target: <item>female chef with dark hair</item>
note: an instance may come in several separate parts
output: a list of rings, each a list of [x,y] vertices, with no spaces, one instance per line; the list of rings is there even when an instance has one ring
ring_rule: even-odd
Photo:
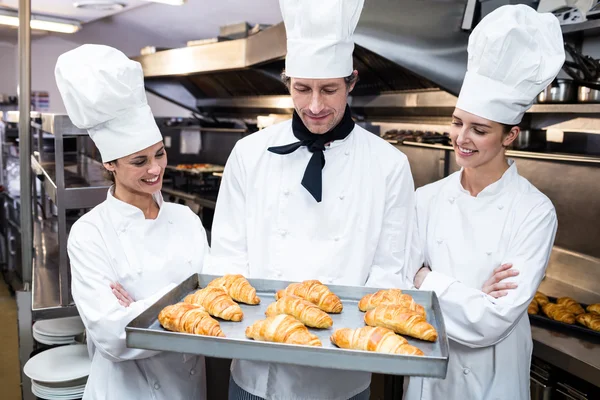
[[[526,311],[544,275],[553,244],[557,227],[556,211],[550,200],[518,173],[516,164],[505,157],[505,149],[519,136],[519,124],[535,98],[558,74],[565,59],[561,29],[558,20],[551,14],[540,14],[525,5],[510,5],[499,8],[485,17],[471,33],[468,48],[468,68],[454,113],[450,133],[460,171],[418,190],[416,196],[418,229],[424,252],[424,267],[419,270],[414,279],[415,286],[422,290],[435,291],[439,298],[450,341],[450,355],[446,380],[411,378],[405,398],[458,400],[529,399],[529,372],[532,350],[531,331]],[[518,274],[505,279],[493,288],[485,282],[504,264],[510,264]]]
[[[68,241],[68,252],[71,264],[73,297],[88,334],[88,339],[95,349],[83,399],[206,399],[204,357],[127,348],[125,340],[125,326],[169,290],[195,272],[200,272],[209,249],[204,229],[198,217],[188,207],[164,202],[160,193],[167,157],[161,135],[147,103],[141,66],[113,48],[96,45],[84,45],[60,56],[55,69],[56,80],[70,119],[77,127],[87,130],[99,150],[105,166],[113,175],[115,183],[108,191],[106,200],[79,219],[72,227]]]

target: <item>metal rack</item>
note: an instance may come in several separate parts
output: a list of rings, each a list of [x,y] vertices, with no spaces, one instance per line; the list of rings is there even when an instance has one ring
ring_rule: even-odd
[[[87,131],[81,130],[74,126],[67,115],[41,114],[41,123],[32,123],[34,135],[38,138],[37,150],[31,157],[32,169],[36,177],[42,182],[41,191],[42,204],[47,205],[41,208],[47,210],[55,209],[56,221],[44,214],[40,224],[36,224],[36,256],[34,276],[32,310],[35,316],[54,316],[71,314],[74,309],[70,293],[70,278],[67,245],[68,230],[67,211],[71,210],[92,208],[105,199],[107,190],[111,183],[103,178],[103,165],[85,153],[85,140],[88,135]],[[54,155],[44,153],[41,143],[44,133],[54,136]],[[64,151],[64,138],[77,137],[77,151],[69,154]],[[38,262],[38,260],[50,260],[47,253],[51,247],[57,256],[53,257],[57,262]],[[55,240],[48,239],[54,233]]]

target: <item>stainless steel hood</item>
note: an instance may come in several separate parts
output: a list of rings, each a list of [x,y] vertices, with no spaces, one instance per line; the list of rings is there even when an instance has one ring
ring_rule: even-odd
[[[430,0],[368,0],[356,31],[354,61],[360,80],[352,93],[353,111],[366,115],[404,113],[406,107],[413,107],[410,113],[425,111],[437,116],[449,114],[461,84],[466,67],[466,48],[469,34],[461,30],[467,0],[456,1]],[[286,53],[286,38],[284,24],[280,23],[245,38],[163,51],[137,57],[144,70],[147,90],[195,112],[226,115],[286,112],[290,110],[287,90],[280,79]],[[411,104],[421,99],[425,100],[425,104]]]

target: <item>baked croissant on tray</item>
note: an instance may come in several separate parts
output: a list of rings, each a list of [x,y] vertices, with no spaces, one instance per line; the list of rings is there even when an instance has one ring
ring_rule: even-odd
[[[557,321],[569,324],[575,324],[575,315],[568,310],[565,306],[557,304],[552,303],[548,303],[542,306],[543,312],[550,318]]]
[[[269,305],[265,313],[268,317],[283,314],[291,315],[307,326],[315,328],[330,328],[333,324],[332,318],[329,315],[314,304],[301,298],[295,296],[285,295],[275,302]]]
[[[214,286],[201,289],[185,297],[184,302],[202,306],[211,315],[226,320],[237,322],[241,321],[243,317],[243,313],[240,306],[234,302],[225,289],[215,286]]]
[[[275,296],[277,300],[278,300],[285,295],[293,295],[305,299],[318,306],[322,310],[329,313],[341,313],[343,308],[342,303],[338,296],[331,292],[328,287],[317,280],[309,280],[302,282],[289,284],[286,289],[278,291]]]
[[[372,326],[378,326],[390,329],[397,333],[428,341],[436,341],[438,336],[436,329],[430,324],[426,320],[422,315],[398,305],[383,305],[370,310],[365,315],[364,320],[367,325]]]
[[[406,339],[396,334],[391,330],[386,328],[366,326],[358,329],[343,328],[335,331],[330,339],[332,343],[341,348],[348,349],[369,351],[392,354],[411,355],[421,356],[425,354],[420,349],[414,346],[410,345]]]
[[[585,312],[584,308],[577,302],[573,299],[569,297],[562,297],[557,299],[557,304],[562,305],[566,307],[568,311],[575,315],[584,314]]]
[[[322,345],[318,337],[310,332],[305,325],[293,317],[285,314],[281,314],[262,320],[258,320],[246,328],[245,333],[247,337],[255,340],[282,343],[313,346],[320,346]]]
[[[539,312],[539,306],[538,302],[534,298],[529,305],[527,310],[528,314],[533,315],[538,314]]]
[[[540,307],[542,307],[550,302],[547,296],[541,292],[537,291],[534,297],[535,301],[536,300]]]
[[[162,309],[158,316],[159,323],[166,329],[170,331],[194,334],[210,336],[225,337],[221,329],[218,321],[213,318],[205,311],[203,307],[187,303],[182,302],[168,306]]]
[[[600,332],[600,314],[592,313],[587,313],[585,314],[581,314],[576,317],[577,322],[586,327],[592,330]]]
[[[215,279],[208,284],[207,287],[220,287],[224,288],[233,300],[247,304],[255,305],[260,303],[260,299],[256,294],[256,290],[242,274],[229,274]]]
[[[600,303],[596,303],[598,304],[594,304],[588,305],[588,307],[586,309],[588,313],[595,313],[600,314]]]
[[[384,290],[380,290],[374,293],[365,295],[360,301],[358,306],[361,311],[367,311],[381,305],[388,305],[397,304],[416,312],[426,317],[426,313],[424,307],[414,301],[414,299],[409,294],[403,294],[400,289],[386,289]]]

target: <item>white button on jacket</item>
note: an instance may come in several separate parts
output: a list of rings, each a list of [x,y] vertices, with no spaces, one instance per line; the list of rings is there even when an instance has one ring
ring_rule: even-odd
[[[156,220],[146,220],[140,209],[115,199],[109,191],[106,200],[79,219],[72,227],[68,242],[68,251],[71,263],[73,297],[88,334],[88,339],[95,348],[90,373],[84,395],[85,400],[140,399],[206,399],[204,358],[185,354],[158,352],[129,348],[125,344],[125,326],[168,291],[194,273],[201,272],[204,260],[209,250],[205,232],[198,217],[187,207],[171,203],[163,203],[160,193],[154,196],[161,209]],[[109,287],[111,282],[119,282],[136,301],[126,308],[120,305]]]
[[[471,196],[460,184],[461,171],[417,190],[417,207],[418,229],[425,264],[432,269],[419,289],[435,291],[439,298],[450,341],[450,356],[447,376],[445,380],[411,378],[405,399],[454,400],[529,399],[529,372],[532,349],[531,330],[526,310],[544,275],[557,229],[556,213],[551,201],[518,173],[516,165],[510,160],[511,165],[500,180],[487,187],[476,197]],[[484,282],[491,276],[495,267],[509,262],[521,274],[508,280],[518,283],[518,289],[509,290],[507,296],[495,300],[481,291]],[[447,201],[449,195],[455,198],[454,205]]]
[[[291,121],[285,121],[248,136],[237,143],[226,165],[217,202],[212,231],[211,272],[217,274],[236,271],[250,277],[296,281],[319,279],[328,284],[382,287],[404,287],[414,224],[414,184],[406,157],[387,142],[358,126],[343,140],[333,142],[324,152],[326,163],[322,171],[323,199],[319,204],[300,183],[311,155],[305,146],[288,155],[272,154],[266,148],[296,142],[291,127]],[[269,399],[313,399],[346,400],[366,389],[370,382],[370,374],[366,373],[244,361],[240,360],[233,363],[232,376],[238,385],[255,395]],[[288,187],[293,195],[286,197],[283,193]]]

